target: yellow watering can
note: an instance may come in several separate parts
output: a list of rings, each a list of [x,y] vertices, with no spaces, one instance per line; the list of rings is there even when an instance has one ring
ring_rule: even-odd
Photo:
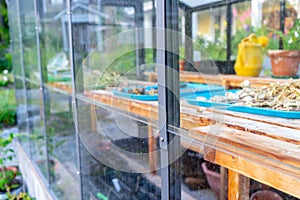
[[[261,70],[262,70],[262,65],[264,56],[263,53],[263,47],[267,46],[268,41],[267,37],[261,35],[258,39],[254,34],[252,34],[242,40],[238,46],[238,52],[237,59],[234,66],[235,71],[238,76],[250,76],[255,77],[259,75]]]

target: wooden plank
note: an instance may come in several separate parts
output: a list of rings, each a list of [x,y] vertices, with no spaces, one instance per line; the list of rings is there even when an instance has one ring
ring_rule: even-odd
[[[224,115],[241,118],[242,119],[248,119],[254,121],[261,122],[269,124],[281,126],[282,127],[291,128],[295,129],[300,130],[300,120],[298,119],[291,119],[279,118],[267,116],[251,114],[250,113],[236,112],[227,110],[223,110],[208,108],[206,108],[207,111],[215,113],[223,113]],[[198,108],[200,107],[198,106],[197,106]]]
[[[242,130],[260,135],[266,136],[275,139],[292,143],[300,146],[300,130],[284,126],[271,124],[259,121],[253,122],[253,120],[228,115],[224,112],[216,112],[215,115],[209,111],[206,110],[201,113],[196,112],[197,106],[184,108],[182,105],[181,120],[186,123],[182,123],[182,128],[190,129],[195,127],[204,126],[215,123],[216,121],[220,121],[227,126],[238,130]],[[290,120],[286,119],[285,124],[291,121],[298,122],[300,125],[300,120]],[[270,117],[268,121],[274,121],[278,120],[278,118]]]
[[[228,170],[228,199],[233,200],[249,200],[249,196],[250,182],[249,178],[242,175],[232,170]]]
[[[251,114],[249,113],[237,112],[226,110],[216,109],[197,106],[188,104],[185,100],[181,100],[181,111],[190,115],[196,116],[200,116],[202,114],[201,113],[213,115],[213,113],[216,113],[220,115],[226,116],[226,120],[229,116],[242,119],[252,120],[250,121],[260,122],[272,125],[276,125],[278,126],[300,130],[300,119],[289,119],[273,117],[260,115]]]
[[[239,157],[220,151],[216,151],[216,163],[221,165],[229,169],[253,179],[270,186],[276,188],[280,190],[296,197],[300,199],[300,192],[299,188],[300,178],[295,176],[292,176],[275,168],[271,168],[263,163],[258,163],[248,159],[248,158]]]
[[[96,132],[97,130],[97,119],[95,105],[90,105],[91,115],[91,130],[92,132]]]
[[[243,131],[233,129],[226,127],[221,127],[217,125],[216,126],[200,127],[195,129],[195,133],[199,134],[198,138],[202,140],[204,139],[200,137],[206,136],[205,140],[209,141],[213,144],[210,145],[217,145],[217,142],[223,142],[225,146],[221,148],[226,148],[226,146],[235,146],[237,152],[239,148],[243,151],[248,151],[254,154],[257,154],[266,158],[272,159],[296,167],[300,169],[300,150],[299,145],[289,143],[266,137]],[[300,176],[300,170],[294,170],[294,172]]]
[[[239,150],[235,148],[225,148],[217,142],[214,147],[216,148],[214,162],[224,167],[234,170],[239,173],[258,181],[292,195],[300,199],[300,192],[297,188],[300,183],[300,178],[299,174],[292,173],[293,168],[291,168],[286,171],[282,168],[282,163],[275,162],[260,156],[261,155],[256,155],[246,151],[241,154]],[[202,143],[199,145],[196,143],[185,142],[185,147],[189,148],[194,151],[203,154],[204,152]],[[207,137],[206,141],[209,140]],[[204,140],[203,138],[203,144],[205,141]]]
[[[226,182],[227,178],[227,169],[225,167],[221,166],[220,167],[220,195],[219,199],[221,200],[225,200],[226,198],[226,194],[227,190],[225,190],[229,187],[226,186],[227,180]]]
[[[153,174],[156,174],[157,166],[157,145],[156,138],[154,136],[153,131],[153,127],[150,125],[148,125],[148,147],[149,159],[150,169]]]
[[[300,178],[300,169],[296,167],[291,165],[287,165],[286,163],[282,162],[263,156],[259,154],[254,153],[250,151],[244,150],[240,148],[236,148],[235,146],[218,141],[214,138],[211,139],[209,136],[199,138],[200,141],[196,141],[197,136],[189,136],[196,139],[192,143],[188,144],[191,146],[189,147],[187,143],[185,147],[197,152],[202,153],[204,152],[204,146],[207,145],[211,146],[211,148],[214,148],[220,151],[223,151],[230,155],[246,158],[251,161],[253,162],[262,163],[270,168],[275,169],[282,172],[283,173],[289,174],[289,176],[292,176]]]

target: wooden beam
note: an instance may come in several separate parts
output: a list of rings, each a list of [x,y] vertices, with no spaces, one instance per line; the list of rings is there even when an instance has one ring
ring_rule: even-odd
[[[216,163],[225,167],[238,174],[242,174],[250,178],[272,187],[280,190],[295,197],[300,198],[300,191],[298,187],[299,185],[299,177],[280,171],[280,169],[272,168],[266,166],[262,163],[253,162],[253,161],[246,158],[234,156],[220,151],[216,151]],[[234,179],[230,180],[233,181]],[[229,171],[228,174],[229,177]]]
[[[226,185],[227,175],[227,169],[225,167],[221,166],[220,167],[220,179],[221,177],[220,182],[220,195],[219,199],[222,200],[226,200],[226,190],[227,192],[226,188],[227,189]]]
[[[155,173],[156,175],[157,165],[157,145],[156,138],[154,136],[153,131],[153,127],[150,125],[148,125],[148,147],[149,159],[150,169],[154,175]]]
[[[91,115],[91,130],[92,132],[96,132],[97,130],[97,119],[95,105],[90,105]]]

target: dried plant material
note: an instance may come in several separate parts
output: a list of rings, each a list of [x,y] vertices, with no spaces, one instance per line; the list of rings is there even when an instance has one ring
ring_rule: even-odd
[[[259,88],[254,88],[246,81],[241,84],[243,89],[235,93],[227,92],[225,96],[216,96],[211,98],[210,100],[215,102],[219,102],[230,103],[237,105],[243,105],[255,107],[260,107],[269,108],[277,110],[290,111],[300,111],[300,80],[292,80],[292,79],[287,82],[283,83],[272,83],[268,86],[266,86]]]

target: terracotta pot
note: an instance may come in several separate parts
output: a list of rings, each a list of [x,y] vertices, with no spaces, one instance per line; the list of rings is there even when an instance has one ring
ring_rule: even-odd
[[[221,179],[220,174],[214,171],[208,169],[206,161],[205,163],[204,161],[201,165],[202,168],[204,173],[205,173],[208,183],[211,189],[215,194],[218,198],[220,195],[220,181]]]
[[[300,61],[300,51],[298,50],[269,50],[268,53],[271,59],[272,71],[273,76],[278,77],[295,77],[297,74]]]
[[[272,191],[268,190],[261,190],[256,192],[251,195],[250,200],[283,200],[278,194]]]
[[[179,70],[182,71],[184,70],[185,62],[185,60],[179,60]]]

